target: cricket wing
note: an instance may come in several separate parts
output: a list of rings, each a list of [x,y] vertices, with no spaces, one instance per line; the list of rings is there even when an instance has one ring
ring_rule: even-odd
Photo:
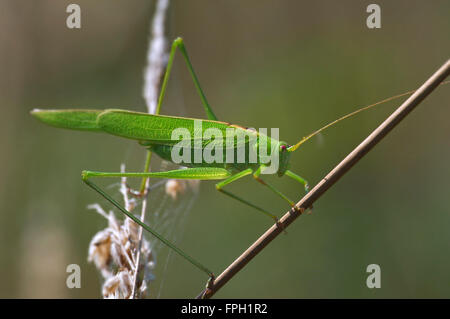
[[[50,110],[35,109],[30,112],[34,117],[43,122],[54,127],[78,130],[95,131],[101,131],[101,129],[97,123],[97,118],[104,110],[82,110],[78,109],[56,110],[58,109]]]
[[[254,133],[249,131],[242,127],[223,122],[210,120],[158,115],[116,109],[98,110],[68,109],[64,110],[52,109],[47,110],[35,109],[30,112],[34,117],[47,124],[55,127],[76,130],[104,132],[114,135],[130,139],[156,144],[171,146],[177,144],[182,147],[196,147],[197,144],[204,148],[208,143],[212,147],[216,145],[225,148],[236,148],[245,140],[244,135],[253,135]],[[184,129],[188,136],[173,134],[175,129]],[[209,129],[213,129],[219,134],[204,134]],[[233,129],[234,135],[227,134],[227,129]],[[186,145],[178,144],[181,142],[186,143]],[[205,135],[210,137],[205,139]]]
[[[195,145],[195,139],[201,140],[201,145],[204,146],[209,143],[221,143],[225,148],[227,135],[226,132],[227,128],[233,128],[230,124],[223,122],[209,120],[160,115],[155,115],[144,113],[121,110],[110,109],[103,112],[97,117],[97,124],[104,132],[121,137],[163,145],[175,145],[182,141],[191,145]],[[220,136],[215,136],[208,141],[203,138],[207,129],[215,129]],[[189,134],[173,134],[176,129],[181,129],[178,133],[183,131]]]

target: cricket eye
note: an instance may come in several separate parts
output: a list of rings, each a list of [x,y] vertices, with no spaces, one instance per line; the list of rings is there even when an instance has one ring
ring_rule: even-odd
[[[286,145],[281,145],[281,147],[280,147],[282,151],[285,151],[286,149]]]

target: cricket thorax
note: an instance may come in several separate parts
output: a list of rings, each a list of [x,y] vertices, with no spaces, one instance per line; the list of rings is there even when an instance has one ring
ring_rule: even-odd
[[[264,167],[263,174],[275,174],[282,176],[288,168],[290,154],[287,151],[287,144],[276,140],[266,136],[260,136],[255,142],[248,141],[235,147],[229,148],[217,148],[211,149],[208,143],[202,145],[196,148],[193,143],[189,143],[183,147],[175,145],[161,145],[155,144],[146,146],[164,160],[183,166],[190,167],[213,167],[224,168],[231,171],[241,171],[250,168],[255,170],[262,166]],[[145,143],[140,144],[145,145]]]

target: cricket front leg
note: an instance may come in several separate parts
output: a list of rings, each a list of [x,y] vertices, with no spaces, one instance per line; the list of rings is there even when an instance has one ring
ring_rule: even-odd
[[[285,175],[286,175],[291,178],[302,184],[304,188],[306,193],[308,193],[309,189],[309,184],[305,179],[289,170],[286,170]]]
[[[289,170],[288,169],[285,173],[285,175],[295,180],[303,185],[306,194],[309,190],[309,184],[305,179]],[[312,213],[313,209],[313,205],[308,208],[310,209],[308,213]]]

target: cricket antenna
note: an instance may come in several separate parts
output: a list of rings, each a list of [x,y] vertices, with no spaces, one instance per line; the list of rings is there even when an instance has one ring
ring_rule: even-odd
[[[294,152],[301,145],[307,141],[311,138],[328,128],[334,125],[343,120],[351,117],[359,113],[372,108],[378,105],[397,99],[401,97],[409,95],[415,92],[417,90],[413,90],[397,95],[393,96],[383,100],[356,110],[333,121],[329,123],[321,128],[306,136],[301,139],[298,143],[287,148],[288,152]],[[439,85],[444,85],[450,83],[450,81],[444,81]]]

